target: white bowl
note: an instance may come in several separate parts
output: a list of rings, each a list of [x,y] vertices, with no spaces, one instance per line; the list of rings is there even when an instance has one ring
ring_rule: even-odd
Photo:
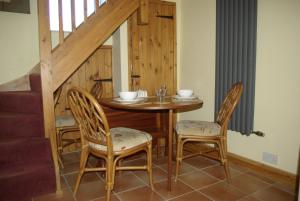
[[[193,95],[193,90],[187,89],[181,89],[177,91],[177,94],[181,97],[189,97]]]
[[[137,97],[138,93],[135,91],[121,91],[123,92],[119,92],[119,95],[122,100],[133,100]]]

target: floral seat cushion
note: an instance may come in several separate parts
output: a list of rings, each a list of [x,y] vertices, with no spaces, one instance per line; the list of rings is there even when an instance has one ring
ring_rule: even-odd
[[[145,132],[134,129],[127,128],[121,127],[116,127],[118,128],[114,128],[110,129],[113,147],[113,151],[116,152],[121,151],[132,148],[144,143],[149,142],[152,140],[152,136],[149,134]],[[93,148],[103,151],[107,151],[107,148],[108,147],[90,142],[89,141],[89,145]]]
[[[179,121],[176,126],[176,131],[178,135],[191,135],[212,136],[219,135],[220,133],[221,126],[218,124],[213,122],[201,121],[185,120],[181,120],[183,121]]]

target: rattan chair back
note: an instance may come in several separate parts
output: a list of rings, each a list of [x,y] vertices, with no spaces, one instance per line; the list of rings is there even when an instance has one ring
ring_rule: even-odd
[[[225,99],[224,100],[218,113],[217,119],[216,121],[220,126],[221,124],[221,131],[227,131],[227,127],[231,116],[240,99],[243,90],[243,86],[241,82],[238,82],[233,85],[227,94]],[[219,134],[223,135],[227,133],[228,132],[222,132]]]
[[[103,110],[95,98],[89,93],[77,87],[74,87],[68,91],[68,102],[72,112],[78,124],[81,131],[82,139],[83,139],[89,142],[95,143],[100,145],[107,146],[108,153],[112,153],[112,145],[109,126],[105,115]]]

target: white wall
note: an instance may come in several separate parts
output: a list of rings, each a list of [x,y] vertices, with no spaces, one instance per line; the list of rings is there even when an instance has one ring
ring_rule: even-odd
[[[14,13],[4,12],[0,11],[0,25],[1,29],[0,34],[0,84],[5,82],[10,81],[21,76],[25,74],[39,62],[38,28],[37,7],[37,0],[30,0],[30,4],[31,14]]]
[[[112,53],[113,75],[113,80],[114,96],[118,96],[119,91],[127,91],[129,87],[128,80],[128,57],[127,26],[127,21],[125,21],[120,27],[113,35],[113,46]]]
[[[229,144],[231,151],[260,161],[264,151],[278,155],[278,163],[277,167],[293,173],[297,171],[299,149],[300,137],[300,126],[299,122],[300,110],[298,106],[300,102],[300,53],[299,49],[300,43],[300,28],[299,24],[300,14],[300,0],[258,0],[258,23],[257,46],[257,67],[254,128],[265,132],[266,136],[263,138],[252,136],[248,138],[235,134],[230,135]]]
[[[255,101],[254,130],[260,130],[266,133],[266,136],[262,138],[252,135],[248,138],[237,133],[230,132],[228,136],[228,146],[230,152],[240,155],[262,163],[262,153],[267,152],[278,155],[278,164],[273,166],[292,173],[297,173],[297,171],[300,137],[300,124],[298,123],[300,114],[300,110],[298,106],[300,102],[300,55],[299,51],[300,41],[300,28],[299,24],[300,14],[300,0],[258,0],[257,58],[256,87]],[[214,102],[215,57],[215,1],[207,0],[190,0],[188,1],[182,1],[182,34],[181,45],[182,43],[181,56],[181,87],[187,87],[194,88],[196,92],[204,101],[204,108],[197,111],[182,115],[182,118],[204,119],[213,120]]]
[[[215,19],[215,1],[209,0],[190,0],[188,1],[182,1],[181,40],[181,66],[179,78],[180,80],[179,88],[192,88],[194,91],[204,102],[203,108],[199,110],[187,113],[181,116],[185,119],[206,119],[212,121],[214,117],[213,113],[214,109],[214,91],[215,83],[214,79],[215,73]]]

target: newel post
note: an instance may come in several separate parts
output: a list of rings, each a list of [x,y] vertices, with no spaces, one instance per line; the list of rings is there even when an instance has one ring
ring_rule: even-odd
[[[51,50],[52,50],[51,41],[51,37],[49,15],[49,4],[48,0],[38,0],[38,8],[39,30],[39,41],[40,63],[41,73],[42,93],[43,105],[44,117],[44,121],[45,137],[50,139],[53,159],[55,168],[56,180],[56,185],[57,193],[60,193],[61,191],[59,168],[57,154],[56,132],[55,127],[55,121],[54,104],[52,82]]]

